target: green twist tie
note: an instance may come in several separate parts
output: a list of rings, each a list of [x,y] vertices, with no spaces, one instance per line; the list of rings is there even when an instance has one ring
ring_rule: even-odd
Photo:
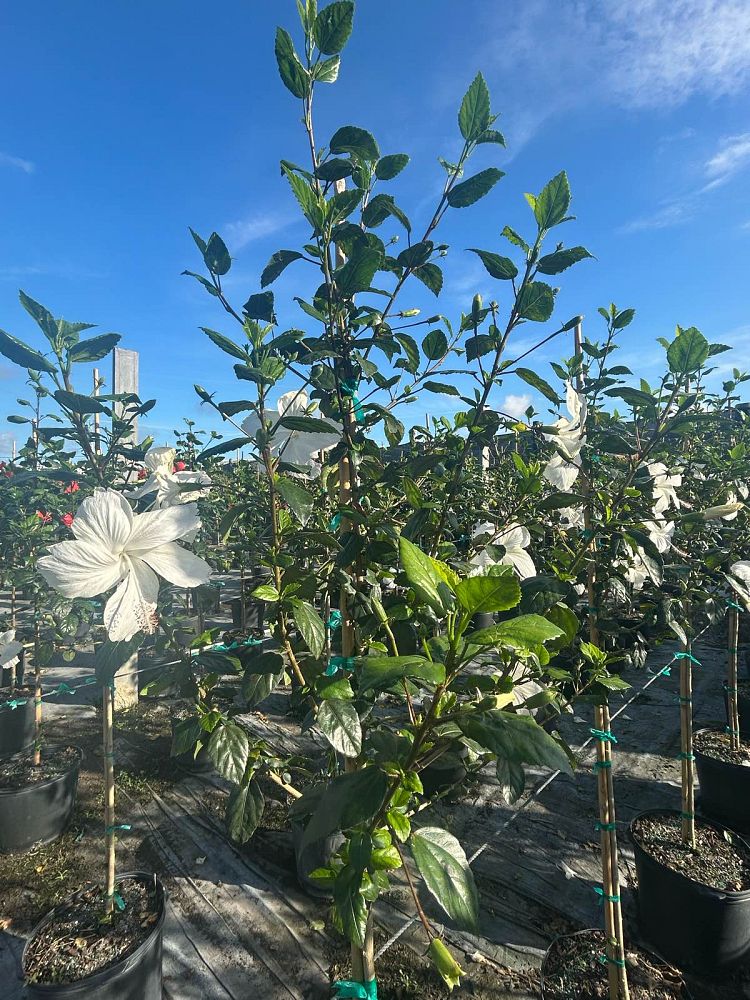
[[[595,830],[600,831],[605,831],[610,832],[616,830],[616,823],[612,822],[604,823],[597,821],[595,824]]]
[[[731,599],[727,599],[726,602],[727,606],[741,612],[744,610],[740,604]]]
[[[681,752],[676,756],[681,760],[685,760],[690,761],[695,760],[695,755],[691,752]]]
[[[106,752],[103,754],[104,758],[110,759],[114,759],[115,755],[114,751],[110,752]]]
[[[342,513],[336,513],[331,519],[329,523],[329,527],[332,532],[337,530],[340,525],[342,517]]]
[[[603,954],[598,956],[599,962],[604,965],[608,964],[612,964],[620,968],[625,968],[626,964],[624,960],[618,958],[612,957]]]
[[[662,675],[670,677],[671,675],[671,665],[666,665],[660,672]]]
[[[42,704],[42,696],[39,696],[34,698],[34,704],[38,706]]]
[[[599,770],[611,768],[612,762],[608,760],[604,761],[598,761],[594,762],[593,766],[593,770]]]
[[[701,666],[701,662],[689,652],[678,652],[674,654],[674,659],[686,659],[690,661],[697,666]]]
[[[68,694],[74,694],[74,689],[70,687],[65,683],[61,682],[55,690],[54,693],[59,695]]]
[[[589,528],[585,529],[582,529],[580,533],[583,540],[591,540],[595,536],[596,532],[594,529]]]
[[[593,728],[589,731],[595,738],[604,743],[610,743],[617,744],[618,742],[617,738],[613,735],[611,731],[598,730],[598,729]]]
[[[331,611],[328,621],[326,623],[327,628],[333,631],[339,628],[342,622],[342,615],[340,611],[336,609]]]
[[[105,827],[105,835],[115,834],[118,831],[131,831],[131,824],[116,824],[109,826]]]
[[[340,1000],[377,1000],[377,985],[376,980],[365,982],[346,980],[338,981],[333,984],[334,996]]]
[[[725,682],[724,684],[724,690],[729,693],[730,692],[736,695],[738,693],[738,689],[737,686],[728,686]]]
[[[604,889],[598,886],[594,886],[593,889],[596,894],[600,897],[599,901],[599,905],[603,905],[605,899],[610,902],[620,902],[620,895],[611,895],[605,894]]]
[[[119,892],[115,891],[114,893],[108,894],[106,898],[113,899],[116,906],[118,910],[123,911],[126,905],[125,902]]]
[[[361,403],[357,395],[358,381],[351,379],[341,381],[341,391],[343,395],[351,399],[355,415],[356,420],[361,423],[364,419],[364,414]]]
[[[682,704],[691,704],[693,700],[691,696],[684,696],[678,695],[676,697],[676,701]]]
[[[685,819],[693,819],[696,813],[692,812],[688,812],[682,811],[681,813],[680,811],[680,816]]]
[[[95,684],[97,683],[97,679],[95,675],[93,675],[85,679],[83,686]]]
[[[741,735],[740,730],[734,730],[729,727],[730,726],[725,726],[725,731],[727,734],[734,735],[738,737]]]
[[[27,704],[28,699],[12,699],[5,703],[8,708],[14,710]]]
[[[338,669],[347,670],[353,670],[355,663],[355,657],[332,656],[325,671],[326,676],[331,676],[336,673]]]

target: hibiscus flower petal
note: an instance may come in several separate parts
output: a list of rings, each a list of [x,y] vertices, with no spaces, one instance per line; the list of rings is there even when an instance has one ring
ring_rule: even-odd
[[[37,567],[42,576],[53,588],[69,598],[98,596],[113,587],[122,577],[121,559],[102,545],[87,541],[64,541],[50,546],[48,554],[38,560]]]
[[[199,527],[200,521],[198,516],[197,505],[192,503],[135,515],[132,531],[127,546],[128,555],[141,556],[148,551],[180,538]]]
[[[73,532],[78,539],[94,543],[110,550],[122,550],[130,534],[134,516],[127,500],[116,491],[111,489],[97,489],[92,496],[85,499],[78,508],[72,527]]]
[[[202,559],[187,549],[174,542],[170,542],[142,554],[141,559],[151,567],[156,573],[176,586],[188,588],[195,587],[208,582],[212,572],[211,567]]]
[[[105,606],[103,618],[110,641],[127,641],[140,631],[150,633],[154,631],[156,626],[155,617],[159,586],[158,577],[141,559],[129,559],[130,566],[127,575]]]

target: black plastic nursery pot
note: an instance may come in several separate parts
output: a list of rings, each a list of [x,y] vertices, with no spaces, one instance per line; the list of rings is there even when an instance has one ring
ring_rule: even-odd
[[[495,615],[492,613],[479,613],[472,616],[471,625],[473,630],[478,630],[492,627],[496,622]]]
[[[750,740],[750,692],[745,688],[739,687],[737,695],[737,703],[738,709],[740,734],[742,738]],[[726,690],[724,694],[725,706],[727,702]]]
[[[84,753],[79,747],[69,747],[76,751],[76,758],[62,774],[16,789],[0,789],[0,853],[5,854],[22,852],[35,845],[42,845],[54,841],[64,832],[71,818],[75,803],[80,765]],[[68,749],[67,745],[44,745],[43,754],[58,750]]]
[[[700,812],[709,818],[740,832],[750,832],[750,766],[725,761],[701,752],[699,748],[694,746],[696,768],[700,789]],[[711,730],[700,730],[695,733],[696,737]]]
[[[291,824],[298,882],[303,889],[311,896],[321,899],[331,899],[332,893],[328,888],[311,878],[309,874],[319,868],[326,867],[330,864],[331,859],[344,841],[343,834],[338,831],[321,840],[302,846],[305,824],[300,820],[291,819]]]
[[[118,883],[128,880],[137,880],[148,886],[156,885],[157,894],[160,910],[158,918],[146,939],[132,952],[101,971],[72,983],[60,984],[27,983],[26,988],[28,1000],[162,1000],[162,940],[166,906],[166,893],[160,881],[155,875],[139,872],[124,874],[118,877]],[[33,930],[22,956],[22,967],[26,972],[26,960],[30,945],[36,935],[45,927],[57,910],[49,912]],[[69,906],[81,893],[77,893],[64,902],[58,909]]]
[[[0,712],[0,757],[21,751],[33,743],[35,735],[35,709],[33,696],[19,695],[19,700],[25,698],[25,703],[13,709],[3,708]]]
[[[424,767],[419,776],[422,782],[424,793],[430,797],[445,791],[465,779],[467,772],[466,762],[468,757],[468,748],[456,740],[452,747],[434,761]]]
[[[707,976],[722,973],[750,958],[750,890],[732,892],[709,887],[673,870],[650,855],[642,848],[633,830],[634,824],[643,816],[674,814],[674,810],[648,810],[636,816],[630,824],[630,838],[634,848],[638,885],[639,924],[643,936],[660,955],[680,968],[686,968]],[[727,831],[720,824],[711,822],[711,826],[723,834]]]

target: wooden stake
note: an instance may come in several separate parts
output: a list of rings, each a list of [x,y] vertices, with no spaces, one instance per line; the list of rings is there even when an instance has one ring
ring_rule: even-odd
[[[34,700],[35,706],[35,730],[33,763],[36,767],[41,765],[41,741],[42,719],[42,677],[40,659],[40,633],[38,617],[38,613],[35,609],[34,636],[34,662],[35,694]]]
[[[687,631],[690,626],[690,616],[689,603],[684,602],[685,616],[686,639],[682,646],[682,656],[680,660],[680,708],[681,764],[682,838],[684,843],[695,849],[695,821],[693,741],[692,710],[692,665],[691,640]]]
[[[106,891],[105,912],[108,916],[113,913],[115,905],[114,899],[116,870],[115,845],[116,845],[115,818],[114,752],[113,745],[113,691],[111,685],[104,685],[102,689],[102,699],[105,801],[105,846],[107,871],[106,878]]]
[[[738,702],[738,652],[739,630],[739,615],[737,609],[730,608],[728,616],[728,662],[727,693],[728,723],[730,739],[730,747],[733,752],[739,752],[741,747],[739,727]]]
[[[97,411],[94,415],[94,451],[96,455],[101,455],[100,427],[100,415]],[[93,396],[98,398],[99,392],[99,369],[93,368]]]

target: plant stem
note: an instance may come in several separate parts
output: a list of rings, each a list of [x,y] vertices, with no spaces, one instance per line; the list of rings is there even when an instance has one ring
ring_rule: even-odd
[[[739,616],[736,609],[730,608],[728,616],[728,669],[727,690],[728,722],[730,734],[730,746],[732,751],[737,752],[741,749],[739,726],[738,701],[738,652],[739,630]]]

